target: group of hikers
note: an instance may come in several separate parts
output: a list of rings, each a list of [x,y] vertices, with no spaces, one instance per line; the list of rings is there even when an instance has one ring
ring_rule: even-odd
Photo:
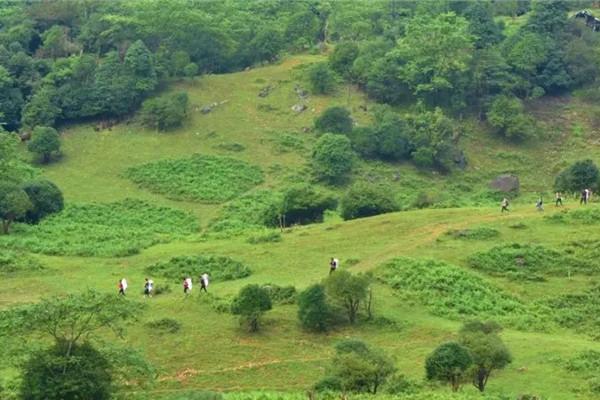
[[[144,290],[144,297],[152,297],[154,290],[154,280],[145,277]],[[192,278],[188,276],[184,278],[182,283],[184,295],[190,295],[193,287]],[[204,290],[207,294],[207,290],[209,283],[209,276],[206,272],[200,276],[199,280],[200,284],[200,291]],[[126,278],[121,278],[118,283],[119,295],[125,296],[127,291],[128,285]]]
[[[586,188],[581,191],[580,196],[580,205],[587,205],[591,199],[592,193],[591,189]],[[555,192],[555,207],[563,207],[563,196],[561,192]],[[505,196],[501,202],[501,213],[508,212],[509,201]],[[536,209],[539,211],[543,211],[543,198],[541,195],[536,202]]]

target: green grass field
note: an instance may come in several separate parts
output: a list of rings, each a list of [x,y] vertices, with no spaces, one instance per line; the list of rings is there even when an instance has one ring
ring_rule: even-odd
[[[581,294],[594,287],[599,275],[593,249],[581,248],[581,240],[599,240],[598,204],[590,204],[582,219],[570,212],[566,217],[546,218],[564,212],[548,203],[543,213],[535,211],[534,202],[540,191],[550,199],[554,175],[571,161],[588,157],[600,162],[600,134],[587,117],[590,107],[573,98],[543,100],[530,107],[542,120],[544,139],[522,145],[507,144],[494,137],[475,121],[467,121],[461,142],[469,161],[467,169],[448,176],[418,171],[410,165],[361,162],[354,178],[368,177],[390,186],[406,206],[424,189],[435,198],[434,208],[401,212],[345,222],[331,213],[322,224],[286,228],[279,241],[248,240],[248,236],[216,237],[202,234],[228,205],[175,199],[143,189],[126,177],[127,169],[164,159],[184,159],[196,154],[232,157],[261,168],[265,178],[254,190],[276,191],[286,184],[309,179],[306,166],[315,134],[303,131],[320,111],[333,104],[349,107],[358,124],[367,124],[370,116],[358,106],[372,104],[355,88],[341,87],[335,96],[309,96],[307,111],[297,115],[290,108],[299,101],[293,89],[301,81],[301,67],[323,57],[306,55],[287,58],[280,64],[227,75],[213,75],[174,84],[172,89],[189,91],[192,118],[179,130],[167,133],[151,132],[131,123],[95,133],[92,125],[67,126],[62,135],[63,160],[44,168],[43,174],[62,188],[67,203],[84,209],[88,203],[109,203],[131,198],[174,212],[181,209],[182,226],[164,228],[174,234],[144,230],[145,210],[123,217],[140,223],[131,233],[121,229],[115,216],[97,232],[85,218],[75,215],[71,224],[47,221],[41,227],[17,228],[13,236],[0,240],[0,249],[22,250],[41,270],[0,274],[0,308],[36,300],[44,296],[93,289],[117,293],[117,279],[128,277],[129,296],[140,299],[147,267],[179,257],[227,256],[253,271],[247,278],[212,281],[210,294],[226,300],[248,283],[272,283],[301,290],[327,276],[329,257],[337,257],[349,272],[381,271],[380,266],[396,258],[433,259],[454,265],[459,277],[470,276],[475,285],[484,284],[493,298],[504,296],[519,304],[520,323],[509,323],[501,335],[515,358],[508,368],[492,376],[487,390],[491,393],[535,394],[551,400],[592,399],[600,397],[589,390],[589,378],[566,368],[569,361],[584,351],[599,351],[597,316],[589,317],[600,309],[581,307],[582,328],[557,322],[543,310],[543,305],[567,295]],[[319,335],[303,332],[298,325],[295,305],[278,305],[267,313],[263,328],[257,335],[244,332],[233,315],[218,312],[196,288],[191,298],[185,298],[177,280],[154,276],[156,284],[171,284],[172,292],[146,300],[150,307],[128,331],[124,344],[140,349],[159,371],[157,382],[144,397],[195,389],[231,391],[271,390],[304,391],[322,377],[336,341],[350,337],[360,338],[394,355],[399,371],[415,381],[423,381],[425,357],[439,344],[455,337],[462,320],[474,315],[493,318],[504,315],[482,307],[471,313],[443,313],[444,294],[417,286],[403,289],[402,282],[395,288],[379,280],[374,287],[374,313],[395,323],[388,325],[365,323]],[[496,270],[472,267],[470,257],[510,243],[545,247],[565,256],[577,246],[577,254],[568,256],[592,266],[583,270],[553,263],[542,280],[503,275]],[[487,186],[490,179],[502,172],[516,173],[521,179],[521,196],[513,202],[511,213],[502,215]],[[182,326],[177,333],[154,332],[145,323],[164,318],[176,319]],[[44,250],[45,235],[64,234],[66,243],[53,243],[55,250]],[[452,231],[487,228],[482,238],[448,234]],[[275,88],[267,98],[258,97],[259,89],[271,83]],[[200,112],[203,104],[222,103],[207,115]],[[543,319],[543,326],[527,324],[529,313]],[[565,209],[580,209],[575,200],[567,198]],[[136,251],[104,251],[108,249],[127,249],[132,240]],[[199,221],[188,224],[187,212]],[[463,391],[475,394],[476,389],[467,385]],[[435,388],[448,393],[449,387]],[[477,293],[469,301],[478,302]]]

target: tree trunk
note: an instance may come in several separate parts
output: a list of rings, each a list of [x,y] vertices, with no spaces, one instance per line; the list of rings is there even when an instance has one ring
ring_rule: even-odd
[[[6,235],[10,234],[9,233],[9,229],[11,222],[11,220],[7,219],[3,219],[2,222],[2,233]]]

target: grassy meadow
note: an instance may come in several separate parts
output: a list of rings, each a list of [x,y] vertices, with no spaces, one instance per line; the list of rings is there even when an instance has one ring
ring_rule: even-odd
[[[293,88],[303,84],[302,71],[309,63],[322,60],[322,56],[304,55],[285,58],[281,63],[227,75],[210,75],[174,83],[168,90],[186,90],[191,100],[190,117],[182,128],[168,133],[149,131],[131,121],[97,133],[91,124],[70,125],[62,131],[63,159],[44,168],[42,173],[62,188],[67,205],[65,211],[33,227],[17,226],[11,235],[0,238],[0,290],[0,308],[35,301],[44,296],[94,289],[117,294],[117,281],[125,276],[130,284],[128,296],[142,300],[143,281],[149,270],[164,293],[145,300],[150,306],[128,330],[123,344],[140,350],[159,372],[145,399],[199,388],[231,392],[264,390],[302,393],[323,376],[337,340],[357,337],[393,355],[399,371],[413,381],[423,383],[425,357],[441,343],[454,338],[464,319],[498,319],[505,327],[502,337],[515,358],[511,365],[491,377],[486,393],[533,394],[551,400],[594,399],[592,378],[567,367],[580,353],[600,350],[600,302],[595,295],[599,275],[600,205],[592,202],[585,210],[568,196],[562,209],[553,207],[551,187],[556,173],[573,161],[588,157],[600,162],[600,132],[590,117],[595,109],[574,98],[545,99],[530,105],[532,113],[540,118],[546,139],[520,145],[509,144],[491,135],[477,121],[465,120],[460,143],[468,158],[467,168],[447,176],[417,170],[411,165],[361,161],[353,178],[380,182],[392,188],[406,211],[344,222],[336,213],[328,213],[324,223],[286,228],[276,240],[248,238],[256,233],[214,236],[207,233],[230,203],[246,191],[277,191],[286,184],[309,180],[308,160],[315,135],[310,131],[314,117],[330,105],[348,106],[357,124],[368,124],[370,103],[356,88],[341,86],[335,96],[308,96],[307,110],[297,115],[290,107],[301,102]],[[354,272],[372,271],[377,278],[374,288],[375,320],[321,334],[304,333],[298,325],[295,305],[277,305],[266,314],[262,331],[253,335],[240,328],[236,317],[218,308],[248,283],[290,285],[300,290],[327,277],[329,257],[339,257],[341,268]],[[209,178],[212,185],[176,174],[182,181],[173,181],[164,171],[186,170],[197,153],[209,160],[240,160],[234,169],[225,161],[225,173]],[[192,296],[185,298],[175,268],[204,262],[216,271],[207,296],[195,287]],[[521,195],[512,202],[510,214],[500,214],[499,198],[491,193],[487,183],[500,173],[514,173],[521,179]],[[421,191],[432,195],[433,207],[418,210],[410,206]],[[174,333],[147,324],[167,318],[178,321],[182,327]],[[546,195],[546,210],[538,213],[533,204],[540,193]],[[229,179],[236,168],[250,175],[248,179]],[[257,93],[268,84],[274,89],[263,99]],[[218,103],[209,114],[201,113],[203,105]],[[464,392],[475,394],[477,389],[465,384]],[[214,260],[224,265],[223,280]],[[338,195],[344,187],[325,187]],[[449,392],[450,388],[433,386],[433,391]],[[125,391],[123,397],[134,397],[140,393]],[[157,169],[145,175],[143,165]],[[138,179],[131,179],[132,171],[139,171]]]

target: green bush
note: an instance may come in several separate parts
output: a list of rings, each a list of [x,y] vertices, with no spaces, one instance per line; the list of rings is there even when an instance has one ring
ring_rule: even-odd
[[[334,198],[322,192],[315,189],[314,185],[303,184],[299,184],[288,188],[284,190],[281,211],[284,225],[287,226],[297,224],[308,224],[323,221],[325,211],[336,208],[337,202]]]
[[[60,155],[60,141],[58,132],[54,128],[41,126],[38,126],[33,130],[32,139],[28,144],[28,150],[36,155],[41,163],[45,164],[51,161],[53,157],[56,157]]]
[[[261,285],[263,289],[267,290],[273,304],[281,305],[288,304],[293,304],[296,302],[297,292],[295,286],[280,286],[272,283],[269,283]]]
[[[314,147],[312,157],[312,163],[314,172],[318,179],[334,183],[345,180],[352,170],[354,162],[355,154],[351,146],[351,142],[346,136],[327,133],[319,138]]]
[[[365,183],[357,183],[350,188],[343,196],[340,203],[341,209],[341,216],[346,220],[372,216],[390,212],[397,211],[399,208],[393,197],[392,192],[388,189],[383,187]]]
[[[249,276],[251,274],[251,270],[243,264],[228,257],[223,256],[203,255],[195,256],[180,256],[172,258],[168,261],[164,262],[159,262],[147,267],[144,271],[149,275],[161,276],[179,282],[184,276],[195,277],[199,276],[207,272],[212,280],[223,281],[239,279]]]
[[[27,182],[22,187],[32,204],[32,208],[26,212],[24,219],[25,222],[30,223],[37,223],[46,216],[62,211],[64,207],[64,202],[63,195],[59,188],[53,183],[47,180],[40,180]]]
[[[66,255],[112,257],[126,256],[136,254],[142,249],[160,243],[165,243],[198,230],[198,223],[195,217],[183,211],[171,208],[155,206],[141,200],[127,199],[112,203],[73,204],[68,206],[61,212],[44,219],[39,225],[29,225],[19,224],[15,226],[14,235],[0,236],[0,245],[49,255]]]
[[[5,274],[15,273],[38,272],[41,270],[45,269],[45,266],[37,260],[26,254],[10,250],[2,249],[0,252],[0,275]]]
[[[449,342],[439,346],[427,357],[425,367],[427,380],[434,380],[450,384],[454,392],[458,391],[461,385],[468,379],[467,374],[473,362],[473,361],[468,349],[457,343],[453,342]]]
[[[174,94],[166,95],[150,99],[144,101],[140,113],[140,120],[143,125],[161,131],[166,131],[181,126],[184,120],[187,116],[188,100],[188,96],[186,92],[179,92]]]
[[[600,173],[598,168],[592,160],[588,159],[586,160],[578,161],[559,173],[555,180],[554,186],[556,190],[567,192],[579,192],[586,188],[597,189],[600,177]]]
[[[596,340],[600,340],[600,286],[594,286],[594,287],[582,293],[568,294],[540,302],[542,306],[546,306],[551,318],[560,325],[566,328],[573,329],[577,332],[590,336]]]
[[[126,176],[141,187],[145,188],[155,193],[162,194],[171,199],[213,202],[218,203],[234,198],[263,182],[263,175],[259,167],[248,164],[242,161],[226,157],[196,155],[186,159],[164,160],[153,162],[130,168],[126,172]]]
[[[307,77],[312,90],[316,94],[330,94],[336,89],[337,83],[337,77],[326,62],[319,62],[321,63],[316,63],[310,66],[307,71]]]
[[[251,244],[271,243],[282,242],[282,236],[280,232],[275,230],[268,230],[261,233],[255,234],[248,237],[247,242]]]
[[[521,100],[516,97],[502,96],[495,97],[487,114],[487,119],[491,126],[495,128],[498,134],[510,139],[521,140],[529,138],[535,135],[535,126],[532,118],[525,114]]]
[[[282,205],[282,194],[272,190],[259,189],[243,195],[225,204],[216,222],[210,226],[210,232],[241,232],[248,229],[253,229],[278,226],[279,222],[279,211]]]
[[[349,134],[353,128],[353,122],[350,113],[345,107],[336,106],[335,107],[331,107],[322,112],[320,116],[315,119],[315,126],[316,130],[322,133]]]
[[[461,319],[467,316],[480,316],[485,319],[498,316],[508,317],[516,315],[523,315],[527,313],[527,308],[517,299],[513,297],[479,277],[460,268],[444,262],[432,260],[420,260],[408,258],[397,258],[379,267],[378,272],[379,278],[394,289],[414,297],[427,306],[433,314],[455,319]]]
[[[572,272],[592,273],[600,271],[600,267],[594,264],[539,245],[519,244],[514,243],[495,247],[487,251],[473,254],[468,258],[468,262],[471,267],[497,276],[505,276],[513,279],[544,280],[543,275],[555,275],[566,276]]]
[[[545,217],[545,218],[552,222],[565,223],[597,224],[600,223],[600,209],[596,208],[592,208],[588,209],[564,210],[562,212],[553,214]]]
[[[298,297],[298,316],[301,326],[306,329],[320,332],[325,331],[330,327],[330,308],[327,301],[324,285],[316,284],[309,287],[300,293]]]
[[[497,238],[501,233],[497,230],[492,228],[481,227],[475,228],[455,230],[450,230],[446,232],[446,235],[451,237],[455,239],[478,240],[487,240]]]
[[[253,285],[247,285],[241,289],[238,295],[233,301],[231,305],[231,312],[235,315],[240,315],[240,322],[247,325],[250,332],[256,332],[259,328],[259,324],[262,314],[272,308],[272,302],[267,289],[255,284]]]
[[[181,327],[181,323],[175,319],[169,318],[162,318],[164,319],[154,320],[146,323],[146,326],[154,332],[161,334],[164,333],[176,333],[180,331]]]

